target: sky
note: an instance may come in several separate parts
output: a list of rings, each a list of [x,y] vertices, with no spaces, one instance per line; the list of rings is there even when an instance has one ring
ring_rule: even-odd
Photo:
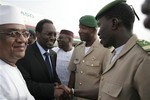
[[[56,28],[58,32],[62,29],[66,29],[70,30],[74,32],[76,36],[78,36],[79,24],[79,19],[84,15],[91,15],[95,16],[101,8],[107,4],[108,3],[112,1],[113,0],[0,0],[1,1],[9,3],[17,6],[23,9],[25,9],[33,12],[43,16],[53,21]],[[138,37],[140,39],[144,39],[150,41],[150,30],[145,29],[143,25],[143,21],[145,17],[146,16],[142,14],[141,10],[141,6],[144,1],[145,0],[127,0],[127,3],[133,6],[136,12],[140,18],[140,21],[138,21],[136,17],[133,31]]]

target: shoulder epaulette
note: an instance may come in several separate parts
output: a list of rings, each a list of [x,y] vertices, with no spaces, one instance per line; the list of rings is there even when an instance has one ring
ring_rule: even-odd
[[[76,47],[84,43],[82,40],[81,42],[80,42],[76,45],[74,46]]]
[[[150,53],[150,42],[143,40],[138,40],[136,43],[145,51]]]

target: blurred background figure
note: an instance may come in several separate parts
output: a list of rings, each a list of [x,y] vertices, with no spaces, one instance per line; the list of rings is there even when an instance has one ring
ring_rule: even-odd
[[[28,39],[30,35],[30,34],[26,29],[23,18],[22,18],[21,14],[17,8],[12,6],[2,5],[0,7],[0,100],[34,100],[33,96],[30,93],[27,87],[26,83],[16,65],[16,62],[23,57],[24,57],[26,48],[27,48]]]
[[[70,76],[70,72],[68,70],[68,65],[73,52],[74,48],[72,45],[73,43],[73,39],[74,33],[72,31],[68,30],[61,30],[57,40],[58,46],[59,47],[54,47],[53,49],[57,54],[57,61],[56,70],[60,80],[62,84],[68,85],[69,78]]]
[[[37,39],[35,31],[31,29],[27,30],[30,32],[30,36],[28,40],[28,44],[30,45],[34,43],[36,40]]]
[[[142,12],[146,15],[146,17],[144,21],[144,26],[149,29],[150,29],[150,0],[145,0],[142,6],[142,10],[141,8]]]

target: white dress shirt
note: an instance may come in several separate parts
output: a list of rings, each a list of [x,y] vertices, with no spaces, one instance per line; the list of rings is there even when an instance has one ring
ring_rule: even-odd
[[[116,58],[123,48],[125,46],[123,45],[121,46],[117,48],[116,48],[114,52],[115,52],[113,57],[112,58],[111,62]]]

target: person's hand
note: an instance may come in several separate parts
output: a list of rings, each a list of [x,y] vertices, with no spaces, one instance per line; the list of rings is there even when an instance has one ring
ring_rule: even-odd
[[[61,85],[57,82],[55,82],[54,85],[56,86]]]
[[[68,86],[64,85],[60,85],[56,87],[59,89],[62,89],[66,92],[64,93],[71,94],[71,90]]]
[[[68,86],[62,85],[59,85],[55,86],[55,89],[57,93],[56,92],[56,96],[54,91],[54,93],[55,99],[62,100],[70,100],[71,96],[70,95],[70,90],[71,92],[70,88],[66,87]]]
[[[59,98],[62,94],[63,96],[64,90],[60,88],[57,88],[57,85],[54,89],[54,97],[57,98]]]

